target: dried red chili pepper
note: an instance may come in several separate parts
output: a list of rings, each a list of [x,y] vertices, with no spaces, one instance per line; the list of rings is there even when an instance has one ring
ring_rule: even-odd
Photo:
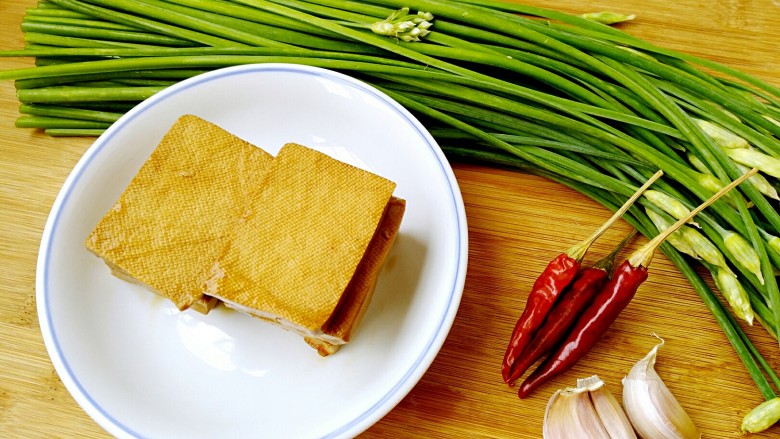
[[[551,350],[568,334],[569,329],[573,326],[580,314],[592,301],[609,279],[613,266],[615,257],[637,232],[634,230],[623,239],[608,256],[596,262],[593,266],[580,270],[572,283],[552,309],[544,322],[520,356],[512,365],[508,380],[510,385],[525,373],[527,369]]]
[[[619,266],[613,277],[596,296],[577,321],[571,332],[553,354],[534,371],[522,384],[518,390],[518,397],[523,398],[546,381],[567,371],[594,346],[621,312],[630,302],[639,287],[648,278],[647,269],[658,246],[660,246],[668,236],[710,204],[734,187],[755,173],[754,169],[726,186],[701,205],[695,209],[686,217],[681,219],[635,252]]]
[[[522,383],[518,390],[518,397],[524,398],[539,385],[556,376],[568,370],[592,348],[620,313],[630,302],[639,286],[647,277],[647,268],[643,266],[634,267],[626,260],[618,268],[613,277],[594,299],[591,305],[583,313],[569,335],[560,347],[538,368]]]
[[[569,285],[577,273],[581,265],[580,258],[575,258],[565,253],[559,255],[549,263],[545,269],[535,282],[527,300],[525,307],[513,330],[502,364],[502,376],[505,382],[509,383],[509,372],[519,353],[521,353],[536,330],[543,322],[561,291]]]
[[[658,171],[605,223],[592,235],[552,260],[535,282],[527,300],[524,310],[514,328],[501,367],[502,376],[505,382],[509,383],[509,376],[512,365],[525,348],[533,335],[542,324],[561,293],[573,280],[581,265],[581,261],[591,244],[628,209],[639,196],[657,179],[662,175],[663,171]]]

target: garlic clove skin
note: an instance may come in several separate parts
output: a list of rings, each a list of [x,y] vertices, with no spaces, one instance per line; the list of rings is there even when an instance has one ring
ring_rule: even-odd
[[[589,378],[578,380],[578,387],[587,386],[592,403],[603,425],[612,439],[636,439],[637,437],[631,424],[623,409],[617,400],[604,384],[605,383],[595,375]]]
[[[637,437],[628,419],[620,405],[598,376],[594,375],[587,378],[577,380],[577,387],[558,390],[549,400],[545,414],[543,434],[544,439],[594,439],[633,439]]]
[[[664,344],[663,340],[641,360],[634,365],[627,376],[623,380],[623,402],[626,413],[637,433],[642,439],[696,439],[701,437],[701,433],[677,400],[655,371],[654,366],[658,349]]]
[[[543,439],[611,439],[609,434],[602,424],[600,419],[590,400],[587,389],[571,388],[555,391],[549,401],[544,415]]]

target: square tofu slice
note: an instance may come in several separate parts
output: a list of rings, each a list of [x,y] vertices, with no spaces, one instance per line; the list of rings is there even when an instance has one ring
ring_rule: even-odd
[[[311,346],[316,349],[321,356],[325,356],[335,353],[342,345],[350,342],[361,321],[364,314],[370,302],[385,260],[397,236],[405,210],[405,200],[396,197],[392,197],[386,208],[385,212],[364,256],[348,286],[346,291],[335,311],[323,327],[323,336],[317,337],[305,337],[305,341]]]
[[[105,261],[118,277],[139,283],[170,300],[181,310],[192,307],[206,313],[217,301],[213,298],[203,297],[203,285],[211,267],[218,258],[228,231],[253,205],[252,200],[272,159],[271,155],[211,123],[193,115],[185,115],[178,119],[107,214],[100,221],[86,240],[87,248]]]
[[[207,293],[222,300],[227,305],[270,321],[309,337],[326,337],[323,328],[334,313],[367,250],[396,186],[392,181],[334,159],[327,155],[296,144],[285,144],[270,165],[260,193],[254,198],[250,213],[233,230],[233,234],[219,262],[213,267]]]

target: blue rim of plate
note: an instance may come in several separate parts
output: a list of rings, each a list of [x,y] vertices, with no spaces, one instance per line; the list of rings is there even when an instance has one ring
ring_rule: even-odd
[[[321,437],[332,438],[350,432],[356,434],[362,432],[390,411],[414,386],[431,364],[450,329],[461,298],[465,279],[468,245],[464,206],[456,180],[448,163],[435,141],[417,119],[393,99],[371,86],[351,77],[328,69],[294,64],[269,63],[242,65],[215,70],[185,80],[158,93],[138,105],[123,116],[98,138],[79,161],[65,182],[54,203],[43,233],[37,267],[36,286],[39,321],[46,347],[59,375],[64,378],[63,382],[77,401],[93,419],[112,434],[118,433],[137,438],[143,437],[121,422],[98,404],[82,385],[70,367],[53,326],[51,309],[49,310],[51,246],[58,228],[61,210],[71,198],[73,187],[79,182],[83,173],[111,140],[124,126],[161,102],[182,92],[206,83],[237,75],[261,73],[289,73],[315,76],[337,81],[363,93],[367,93],[389,107],[415,130],[436,160],[449,188],[458,237],[456,245],[454,274],[452,278],[449,301],[438,322],[437,328],[426,343],[425,347],[399,381],[385,394],[358,416]],[[374,416],[374,421],[366,424],[366,420]],[[415,381],[407,388],[410,380]]]

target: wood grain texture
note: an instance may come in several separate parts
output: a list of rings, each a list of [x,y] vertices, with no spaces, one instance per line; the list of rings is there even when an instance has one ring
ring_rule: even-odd
[[[363,438],[397,437],[444,438],[459,437],[540,438],[542,417],[547,399],[557,387],[572,385],[576,378],[596,373],[604,379],[612,393],[621,394],[620,378],[656,343],[651,332],[666,338],[656,368],[707,438],[736,438],[742,416],[762,399],[724,335],[686,281],[666,259],[658,256],[637,296],[592,352],[572,370],[523,401],[501,382],[499,366],[507,340],[533,280],[551,258],[594,230],[610,212],[575,192],[541,178],[508,171],[458,164],[454,166],[466,205],[470,237],[470,257],[465,289],[459,313],[440,353],[418,385],[389,414],[363,434]],[[36,315],[34,291],[35,266],[39,241],[50,207],[62,183],[93,139],[52,139],[34,131],[13,128],[18,106],[12,82],[1,82],[0,87],[0,335],[0,438],[72,437],[101,438],[108,435],[75,403],[56,375],[41,338]],[[668,1],[664,0],[632,1],[605,0],[593,2],[532,0],[525,3],[576,13],[603,10],[638,14],[637,21],[622,25],[623,30],[663,46],[719,61],[780,86],[780,6],[769,0]],[[34,5],[34,0],[4,0],[0,2],[0,49],[23,47],[19,25],[25,8]],[[776,343],[759,327],[745,328],[772,365],[780,370],[780,352]],[[594,245],[589,261],[607,253],[630,228],[622,222]],[[29,65],[31,60],[0,58],[0,70]],[[780,426],[769,432],[751,437],[777,437]]]

